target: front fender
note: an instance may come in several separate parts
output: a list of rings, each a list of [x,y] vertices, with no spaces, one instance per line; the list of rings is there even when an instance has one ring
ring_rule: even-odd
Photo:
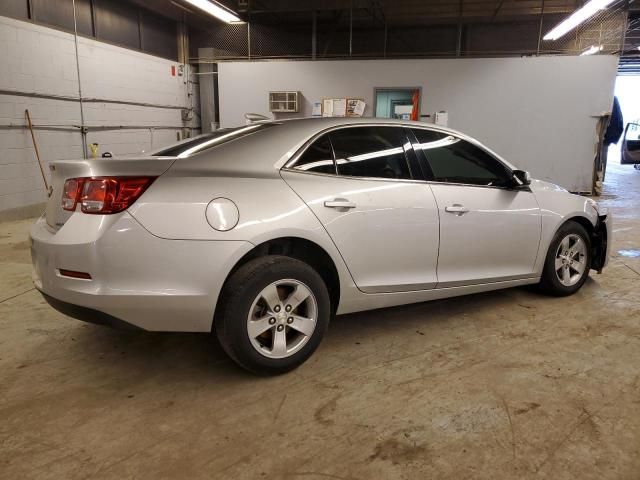
[[[531,183],[531,189],[535,195],[541,210],[541,240],[535,268],[535,273],[541,275],[549,246],[558,229],[569,220],[575,219],[591,226],[592,241],[601,249],[600,242],[601,237],[595,238],[594,235],[599,219],[594,200],[570,193],[558,186],[537,180]]]

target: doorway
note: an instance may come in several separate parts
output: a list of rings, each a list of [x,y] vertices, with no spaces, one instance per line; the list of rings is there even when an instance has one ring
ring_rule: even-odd
[[[374,90],[374,117],[383,118],[389,118],[409,120],[418,120],[419,118],[421,95],[421,87],[385,87],[381,88],[377,87]]]
[[[640,124],[640,75],[623,75],[617,77],[614,92],[614,94],[618,99],[624,123],[624,129],[627,129],[628,124]],[[617,143],[609,146],[607,164],[621,165],[621,154],[623,135]],[[637,137],[635,133],[637,129],[632,126],[629,127],[629,135],[633,135]]]

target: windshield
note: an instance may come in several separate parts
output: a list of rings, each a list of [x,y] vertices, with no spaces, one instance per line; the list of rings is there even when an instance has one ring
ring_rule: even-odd
[[[269,127],[275,125],[275,123],[266,123],[262,124],[253,124],[241,127],[219,129],[211,133],[201,135],[178,143],[159,151],[153,153],[152,156],[166,156],[184,158],[199,152],[213,147],[234,139],[240,138],[246,135]]]

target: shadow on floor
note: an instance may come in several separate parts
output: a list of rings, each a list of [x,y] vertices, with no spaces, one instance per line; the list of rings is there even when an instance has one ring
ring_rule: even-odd
[[[72,334],[72,345],[67,352],[77,361],[103,372],[105,368],[114,376],[136,372],[149,376],[160,376],[165,381],[175,381],[187,372],[191,380],[197,378],[207,381],[224,379],[227,385],[231,382],[255,381],[255,377],[235,365],[227,356],[214,335],[194,333],[162,333],[116,330],[106,327],[82,323],[78,323]],[[527,308],[535,308],[526,304],[542,301],[553,302],[553,298],[545,297],[526,287],[482,293],[463,297],[465,301],[460,301],[460,297],[344,315],[334,318],[323,342],[336,355],[350,356],[344,349],[367,342],[385,342],[384,336],[390,337],[415,333],[424,334],[423,330],[437,327],[453,322],[487,322],[486,316],[500,306],[507,310],[517,304]],[[314,355],[323,355],[322,350]]]

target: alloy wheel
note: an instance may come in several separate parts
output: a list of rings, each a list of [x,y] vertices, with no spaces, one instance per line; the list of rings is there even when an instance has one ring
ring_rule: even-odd
[[[310,339],[315,329],[318,318],[318,308],[316,299],[309,287],[296,279],[282,279],[267,285],[258,295],[252,303],[247,320],[247,330],[252,346],[261,354],[267,357],[276,359],[289,357],[299,351]]]
[[[570,287],[578,283],[582,277],[585,271],[587,262],[587,247],[585,242],[581,236],[572,233],[566,236],[560,243],[557,250],[554,266],[557,277],[561,284],[565,286]]]

